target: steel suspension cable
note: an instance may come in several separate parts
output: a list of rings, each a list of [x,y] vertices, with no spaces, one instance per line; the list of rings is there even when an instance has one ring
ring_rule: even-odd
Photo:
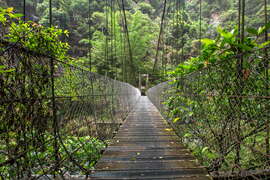
[[[180,22],[179,13],[179,9],[180,3],[179,5],[179,0],[177,0],[176,3],[176,13],[175,11],[176,15],[176,32],[178,33],[180,29]],[[176,65],[179,64],[179,44],[177,39],[176,48]]]
[[[245,31],[245,0],[239,0],[239,9],[238,22],[238,26],[240,34],[239,35],[240,39],[239,40],[239,44],[245,43],[244,42],[245,34],[244,29]],[[240,48],[238,53],[240,53],[240,57],[237,63],[237,79],[236,86],[237,84],[236,90],[235,90],[238,96],[241,96],[242,94],[243,89],[244,85],[243,78],[243,74],[242,69],[243,71],[243,66],[244,56],[243,56],[241,48]],[[235,163],[235,167],[240,168],[241,166],[241,146],[242,142],[241,138],[241,120],[240,122],[241,116],[242,116],[240,112],[238,119],[238,120],[236,123],[237,132],[236,137],[237,145],[236,143],[236,148]],[[242,98],[239,98],[237,101],[238,106],[241,108],[242,102]]]
[[[56,172],[59,170],[58,163],[60,161],[59,156],[59,152],[58,137],[58,133],[59,127],[58,129],[57,112],[56,107],[55,90],[54,75],[55,71],[54,66],[54,59],[52,58],[50,58],[50,67],[51,73],[50,71],[51,79],[51,86],[52,100],[52,104],[53,122],[54,142],[54,156],[56,165],[55,167],[55,171]],[[49,26],[51,29],[53,25],[52,4],[52,0],[49,0]],[[55,175],[56,174],[54,172],[54,177]]]
[[[202,0],[199,0],[199,42],[200,40],[199,45],[199,54],[201,54],[202,44],[202,40],[201,42],[202,38]]]
[[[265,56],[264,60],[265,76],[266,80],[265,87],[266,96],[269,96],[269,83],[268,85],[269,79],[269,62],[268,49],[266,46],[264,50]],[[266,122],[266,136],[265,141],[266,145],[265,149],[267,157],[268,165],[270,164],[270,142],[269,144],[270,138],[269,140],[270,134],[270,122],[269,117]],[[268,5],[267,0],[264,0],[264,15],[265,19],[264,25],[266,26],[268,22],[268,16],[267,7]],[[264,39],[266,43],[268,40],[268,31],[266,28],[265,32],[265,36]],[[266,109],[269,109],[269,105],[268,103],[268,108]]]
[[[106,0],[105,3],[105,28],[104,32],[103,32],[105,36],[105,63],[108,64],[108,68],[106,68],[106,75],[107,77],[109,72],[110,66],[112,64],[110,64],[108,55],[108,44],[109,38],[108,40],[109,26],[108,7],[109,0]]]
[[[110,32],[109,30],[110,34],[110,64],[111,68],[110,70],[112,73],[112,78],[114,78],[114,57],[113,50],[114,52],[113,48],[114,50],[113,43],[114,34],[113,23],[113,0],[110,0]]]
[[[170,16],[171,19],[172,17],[172,21],[169,27],[169,32],[170,30],[171,34],[174,34],[171,32],[173,32],[175,24],[176,24],[176,14],[175,12],[176,8],[177,0],[173,0],[175,1],[172,1],[170,5],[171,5],[172,9],[171,7]],[[170,61],[171,65],[174,61],[173,55],[174,49],[172,43],[172,38],[173,36],[169,38],[168,41],[169,47],[169,51],[173,52],[171,54]]]
[[[168,59],[167,55],[168,49],[167,43],[169,44],[169,48],[171,46],[172,42],[172,38],[170,38],[169,37],[167,32],[169,32],[173,28],[175,21],[175,16],[176,18],[174,11],[175,10],[174,8],[177,1],[177,0],[176,1],[172,1],[170,2],[166,11],[166,17],[171,17],[172,15],[172,22],[170,22],[170,18],[165,18],[164,23],[164,33],[162,33],[162,53],[163,51],[162,58],[162,65],[163,77],[165,77],[167,73],[167,69]],[[169,42],[167,42],[167,41],[168,37],[169,39]],[[171,51],[173,51],[173,48],[171,48]]]
[[[155,59],[153,67],[153,73],[155,73],[156,67],[158,62],[158,58],[160,46],[161,39],[161,35],[163,32],[163,27],[165,16],[166,10],[167,0],[164,0],[163,11],[160,25],[160,29],[159,33],[158,42],[157,46],[156,51]]]
[[[118,75],[117,72],[117,61],[118,57],[117,52],[117,37],[116,22],[116,4],[115,0],[113,0],[113,28],[114,34],[113,39],[114,53],[113,51],[114,57],[114,61],[115,74],[114,76],[116,80]]]
[[[131,84],[133,80],[134,80],[135,76],[135,70],[133,62],[133,55],[131,47],[130,39],[127,21],[126,15],[125,8],[124,0],[121,0],[121,7],[123,14],[124,30],[126,37],[128,46],[129,56],[130,61],[131,73],[133,77],[131,77],[131,82],[130,80]]]
[[[171,31],[173,31],[175,27],[176,25],[177,27],[177,4],[178,0],[175,0],[174,4],[175,3],[174,7],[175,7],[172,12],[173,16],[173,21],[174,21]],[[173,54],[176,54],[176,55],[172,56],[174,57],[172,62],[170,63],[174,63],[172,64],[177,65],[177,56],[177,52]],[[170,51],[175,52],[174,46],[172,44],[172,40],[173,40],[171,37],[171,46],[172,50]]]
[[[126,38],[124,31],[125,33],[124,22],[122,12],[122,7],[120,1],[121,0],[117,0],[117,3],[120,10],[119,9],[119,14],[120,18],[122,31],[120,29],[120,44],[121,50],[120,48],[121,53],[121,57],[122,61],[121,60],[122,66],[122,81],[127,82],[126,69],[126,42],[125,38]]]
[[[25,22],[26,20],[26,0],[23,0],[23,16],[24,14],[23,19]]]
[[[89,43],[88,48],[88,52],[89,68],[90,73],[92,70],[92,46],[91,39],[92,41],[91,28],[91,12],[92,14],[91,7],[91,0],[89,0],[88,3],[89,6],[88,7],[89,12],[88,13],[88,34],[89,32],[88,37]]]
[[[185,15],[185,0],[182,0],[182,18],[181,16],[182,20],[182,31],[183,31],[182,35],[181,44],[182,48],[181,52],[182,60],[181,60],[183,63],[184,59],[184,45],[185,47],[184,38],[184,29]]]
[[[165,31],[163,34],[162,32],[161,41],[162,46],[161,49],[162,54],[161,59],[161,68],[163,77],[165,77],[165,59],[166,49],[165,51],[166,47],[165,49],[166,45],[166,33],[165,33],[166,31],[165,27],[167,27],[167,23],[169,22],[165,21],[164,22],[164,31]],[[167,17],[171,6],[170,5],[169,3],[166,13],[166,15]]]

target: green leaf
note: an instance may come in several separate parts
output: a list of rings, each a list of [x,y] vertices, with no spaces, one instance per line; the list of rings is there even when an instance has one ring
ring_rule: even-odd
[[[231,33],[235,36],[239,35],[238,34],[238,27],[236,27],[229,33]]]
[[[266,41],[268,42],[265,42],[259,45],[258,48],[262,49],[263,48],[264,48],[268,45],[270,44],[270,41]]]
[[[252,48],[249,46],[245,44],[238,44],[237,46],[246,51],[252,51]]]
[[[266,29],[266,27],[259,27],[258,31],[257,32],[258,35],[261,35]]]
[[[15,71],[15,68],[7,69],[6,70],[7,66],[3,65],[0,65],[0,73],[6,73]]]
[[[192,134],[188,133],[187,133],[183,136],[187,138],[192,136]]]
[[[4,70],[0,69],[0,73],[7,73],[15,71],[15,68],[10,69]]]
[[[227,39],[231,39],[233,36],[233,34],[229,32],[224,32],[222,35],[223,37]]]
[[[268,23],[264,26],[260,27],[259,28],[257,32],[258,35],[260,35],[270,28],[270,22]]]
[[[202,153],[205,153],[209,148],[208,147],[204,147],[202,150]]]
[[[3,14],[0,14],[0,22],[4,24],[5,24],[5,23],[7,20]]]
[[[268,22],[265,26],[265,27],[267,31],[270,27],[270,22]]]
[[[15,16],[13,17],[18,18],[23,17],[25,15],[18,13],[17,13],[13,15]]]
[[[219,26],[217,29],[218,33],[219,31],[220,36],[224,38],[225,39],[231,39],[234,35],[234,33],[232,32],[228,32],[223,29]]]
[[[190,65],[182,64],[179,66],[184,69],[188,70],[192,67]]]
[[[253,35],[256,35],[257,37],[258,33],[257,30],[253,28],[249,28],[248,27],[247,32]]]
[[[5,70],[5,72],[11,72],[15,71],[15,68],[10,68],[12,69]]]
[[[221,26],[218,26],[217,28],[217,32],[220,34],[224,33],[223,32],[223,28],[222,30]]]
[[[211,39],[205,38],[206,39],[202,39],[201,41],[204,45],[208,46],[212,44],[215,44],[216,42],[216,41]]]
[[[174,123],[178,122],[180,119],[179,117],[178,117],[174,119],[173,122]]]

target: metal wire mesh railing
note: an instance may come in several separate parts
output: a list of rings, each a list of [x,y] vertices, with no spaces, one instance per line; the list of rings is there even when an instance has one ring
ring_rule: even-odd
[[[91,169],[105,147],[105,143],[99,140],[107,140],[113,137],[114,133],[136,102],[140,95],[139,90],[128,84],[111,79],[42,55],[34,53],[13,44],[0,43],[1,47],[0,68],[5,67],[6,72],[0,72],[0,93],[1,97],[0,104],[0,179],[20,179],[27,178],[32,179],[45,178],[49,179],[58,176],[65,178],[69,175],[87,175],[91,173]]]
[[[162,113],[164,117],[168,120],[180,137],[182,142],[188,145],[202,164],[206,166],[213,176],[219,179],[236,179],[240,177],[243,179],[269,179],[269,129],[270,111],[269,102],[270,98],[269,93],[269,68],[262,65],[263,60],[259,56],[253,55],[246,64],[246,68],[242,72],[244,77],[239,77],[236,69],[237,65],[237,60],[234,56],[228,61],[204,68],[204,69],[169,82],[162,83],[148,90],[146,94]]]

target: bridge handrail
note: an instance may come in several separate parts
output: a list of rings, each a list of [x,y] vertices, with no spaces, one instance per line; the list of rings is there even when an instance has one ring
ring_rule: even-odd
[[[92,166],[98,158],[100,152],[106,145],[97,139],[107,140],[113,137],[119,126],[136,103],[140,95],[140,91],[136,88],[127,83],[121,82],[89,71],[84,68],[66,63],[45,55],[39,54],[13,44],[0,43],[1,48],[0,67],[7,72],[0,72],[0,92],[1,96],[0,105],[0,176],[5,179],[14,178],[24,178],[27,176],[34,176],[41,177],[50,174],[78,173],[89,174]]]
[[[161,112],[164,117],[171,123],[180,137],[182,142],[189,146],[200,161],[214,174],[218,173],[223,176],[229,176],[233,175],[227,172],[234,172],[237,174],[244,171],[248,177],[255,173],[258,178],[258,172],[266,172],[257,168],[258,167],[268,167],[270,161],[268,148],[269,146],[269,122],[270,118],[269,97],[269,70],[262,66],[260,62],[261,58],[254,56],[253,59],[248,61],[247,68],[243,70],[243,77],[239,78],[236,70],[237,64],[237,57],[214,66],[213,65],[188,75],[174,79],[175,83],[165,82],[159,84],[149,89],[146,93],[149,98]],[[250,166],[250,162],[257,163],[256,169]],[[261,177],[267,174],[260,174]]]

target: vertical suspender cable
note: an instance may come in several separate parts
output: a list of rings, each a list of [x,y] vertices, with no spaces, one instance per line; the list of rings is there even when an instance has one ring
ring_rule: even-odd
[[[117,58],[118,60],[117,53],[117,49],[118,51],[117,44],[117,27],[116,29],[117,25],[117,18],[116,20],[117,16],[116,1],[114,0],[114,5],[113,3],[114,11],[114,34],[115,32],[114,39],[114,51],[115,59],[115,63],[116,75],[115,73],[116,79],[118,79],[117,68]]]
[[[238,43],[240,44],[242,42],[241,39],[242,35],[240,34],[242,33],[241,30],[241,20],[242,4],[242,0],[239,0],[238,3],[238,34],[239,32],[238,36],[239,38]],[[241,78],[242,66],[242,58],[241,56],[238,60],[237,65],[237,78]],[[241,148],[240,142],[238,142],[236,148],[236,151],[235,164],[239,165],[240,159],[240,146]],[[237,125],[237,129],[239,132],[239,126],[240,122],[238,122]],[[238,131],[237,138],[236,136],[237,140],[238,141],[239,139],[239,133]],[[241,51],[241,49],[240,48],[238,53],[242,54]],[[237,86],[242,83],[237,83],[236,86]],[[236,87],[237,89],[240,87]]]
[[[110,51],[111,67],[111,71],[112,73],[111,78],[115,79],[114,66],[114,46],[113,48],[114,42],[113,43],[114,36],[113,19],[113,0],[110,0],[110,44],[111,42],[110,47]],[[115,85],[116,84],[112,83],[112,87],[111,92],[112,90],[111,94],[113,95],[111,97],[111,101],[114,105],[114,101]],[[110,116],[111,114],[111,118],[114,122],[115,119],[113,115],[114,108],[115,107],[111,106],[111,111]],[[115,121],[114,123],[116,123]]]
[[[241,153],[240,155],[241,149],[241,141],[242,143],[241,134],[241,118],[242,120],[241,110],[240,112],[237,119],[237,130],[236,139],[237,143],[236,148],[236,152],[235,163],[236,167],[240,168],[241,164]],[[245,0],[239,0],[239,12],[238,26],[240,30],[240,36],[239,34],[240,39],[239,40],[239,44],[244,43],[244,39],[245,33],[244,34],[245,26]],[[243,71],[242,73],[243,63],[244,57],[241,49],[239,50],[240,56],[240,57],[237,63],[237,75],[238,80],[236,84],[237,85],[236,89],[236,93],[240,96],[241,96],[243,89],[244,84],[243,79]],[[242,99],[240,97],[237,101],[239,108],[241,108]]]
[[[180,8],[180,4],[179,1],[181,0],[177,0],[176,3],[176,28],[178,33],[180,29],[180,14],[179,16],[180,11],[178,10],[180,10],[179,6]],[[177,58],[176,63],[176,65],[180,63],[179,58],[180,60],[179,55],[179,41],[177,38],[176,49],[176,60]]]
[[[264,9],[265,23],[264,21],[265,27],[267,25],[268,21],[268,12],[267,7],[268,5],[267,0],[264,0]],[[268,29],[266,29],[265,32],[265,42],[269,41],[268,40]],[[268,52],[266,47],[265,49],[265,53],[266,57],[268,56]],[[267,60],[268,62],[268,59]]]
[[[264,62],[265,80],[265,92],[266,92],[265,96],[269,96],[269,70],[268,72],[269,66],[269,62],[268,49],[266,46],[264,50],[265,54]],[[270,147],[269,143],[270,129],[270,122],[269,118],[267,118],[266,125],[266,139],[265,137],[266,149],[267,163],[269,166],[270,162]],[[267,25],[268,21],[267,4],[268,6],[267,0],[264,0],[264,9],[265,23],[264,21],[265,26]],[[265,33],[265,42],[269,41],[268,40],[268,31],[266,28]],[[269,104],[267,109],[269,110]]]
[[[122,12],[121,10],[122,8],[120,1],[121,0],[117,0],[118,6],[120,9],[119,14],[121,21],[121,26],[122,24],[121,28],[122,28],[120,31],[120,44],[121,50],[122,67],[122,81],[127,82],[126,69],[126,55],[125,36],[124,31],[125,33],[124,22]]]
[[[239,143],[237,151],[237,163],[239,163],[239,168],[241,165],[241,134],[241,121],[242,117],[241,113],[240,116],[238,124],[238,143]],[[245,1],[247,0],[242,0],[242,20],[241,25],[242,23],[241,32],[241,41],[242,45],[244,43],[245,33]],[[243,76],[242,67],[243,69],[244,56],[242,52],[241,55],[241,70],[240,85],[240,93],[238,94],[242,93],[244,84],[243,80]],[[239,103],[240,105],[240,109],[241,107],[241,103]],[[242,98],[238,99],[241,100],[241,99]]]
[[[108,36],[109,30],[107,29],[109,29],[108,25],[109,27],[108,22],[108,0],[106,0],[105,3],[105,22],[106,20],[105,27],[105,32],[104,30],[105,36],[105,62],[108,66],[108,68],[106,70],[106,76],[107,76],[109,72],[108,72],[110,68],[110,62],[108,62],[109,58],[108,57]]]
[[[174,5],[175,9],[174,7],[172,14],[173,12],[173,25],[171,29],[171,31],[173,31],[175,27],[176,25],[177,27],[177,14],[176,16],[177,12],[177,1],[179,0],[175,0],[174,3]],[[174,56],[172,56],[173,58],[172,57],[173,61],[171,63],[176,65],[177,63],[177,52],[172,54],[174,54]],[[170,38],[171,51],[174,52],[175,52],[175,49],[172,42],[172,38]]]
[[[126,82],[125,75],[125,46],[124,42],[126,42],[122,39],[124,39],[123,34],[120,28],[120,51],[121,56],[122,70],[122,81]],[[121,23],[119,24],[123,24],[123,19],[121,17],[121,9],[119,12],[119,17],[120,15]],[[117,0],[118,5],[120,8],[120,5],[119,0]]]
[[[121,8],[123,13],[124,19],[123,17],[124,23],[124,29],[127,40],[129,53],[130,63],[131,72],[130,72],[133,77],[131,77],[131,81],[130,81],[134,86],[135,81],[133,80],[135,80],[135,76],[136,72],[134,72],[135,70],[133,62],[133,55],[131,47],[131,45],[130,41],[128,28],[126,15],[125,10],[124,0],[121,0],[121,5],[122,7]],[[134,83],[131,82],[134,81]]]
[[[163,78],[165,74],[164,73],[164,63],[165,55],[164,57],[165,53],[165,39],[164,41],[165,37],[165,33],[162,33],[161,38],[161,55],[162,53],[161,58],[161,67]],[[166,23],[168,22],[164,21],[164,26],[165,28],[166,27]],[[166,13],[168,13],[170,5],[169,5],[167,10]],[[164,27],[165,30],[163,31],[167,31],[166,30]]]
[[[244,34],[245,28],[245,0],[239,0],[239,4],[238,19],[238,28],[239,36],[238,34],[239,39],[239,43],[243,43],[244,42],[245,32]],[[242,77],[242,73],[243,59],[244,58],[240,48],[239,52],[240,54],[240,58],[238,64],[238,75],[239,77],[237,78],[241,78]]]
[[[165,39],[164,33],[162,33],[162,39],[161,37],[162,41],[162,49],[161,64],[163,77],[165,75],[164,72],[164,62],[165,48],[165,42],[164,37]],[[167,22],[163,23],[166,24],[166,23]]]
[[[111,66],[112,78],[114,78],[114,64],[113,60],[114,62],[113,47],[113,40],[114,36],[113,25],[113,0],[110,0],[110,57],[111,63],[110,61]]]
[[[51,83],[52,101],[52,105],[53,121],[54,139],[54,148],[55,164],[56,162],[55,168],[55,172],[58,171],[59,167],[59,163],[58,150],[59,149],[58,144],[57,138],[58,136],[58,125],[56,113],[56,109],[55,94],[54,77],[54,62],[53,58],[50,58],[50,62],[51,76]],[[52,0],[49,0],[49,26],[52,27]]]
[[[25,22],[26,20],[26,0],[23,0],[23,16],[24,14],[23,19]]]
[[[167,56],[167,40],[166,42],[167,37],[168,37],[166,32],[168,32],[170,28],[169,29],[170,18],[169,18],[165,20],[164,25],[165,29],[163,34],[162,35],[163,46],[162,49],[162,71],[163,79],[166,75],[167,71],[167,64],[168,60],[166,54]],[[170,17],[170,13],[172,12],[172,8],[174,4],[174,2],[173,0],[170,4],[169,2],[168,8],[167,6],[166,16]]]
[[[202,0],[199,0],[199,42],[200,40],[199,45],[199,54],[201,54],[202,44],[202,40],[201,42],[202,38]]]
[[[242,0],[242,8],[241,23],[241,43],[244,43],[245,31],[245,0]]]
[[[110,45],[111,49],[110,48],[111,56],[111,64],[112,78],[115,78],[116,76],[116,64],[115,66],[116,60],[116,52],[115,54],[116,47],[115,40],[116,42],[115,37],[116,37],[115,22],[115,6],[114,8],[115,3],[114,0],[111,0],[110,7],[111,5],[110,19],[111,17],[110,21],[111,25],[110,23],[111,32],[110,30],[111,34],[110,35],[111,47]]]
[[[241,0],[238,0],[238,36],[239,40],[238,38],[238,43],[240,43],[241,31],[241,8],[242,10],[241,5]]]
[[[88,1],[89,6],[88,8],[89,12],[88,13],[88,32],[89,30],[88,34],[89,32],[88,36],[89,42],[89,48],[88,46],[89,50],[88,48],[89,52],[88,51],[89,55],[88,54],[89,61],[89,70],[91,73],[92,69],[92,47],[91,38],[92,40],[91,35],[91,12],[92,14],[91,9],[91,0]]]
[[[113,24],[112,28],[113,26],[113,35],[114,33],[113,38],[113,57],[114,57],[113,61],[114,71],[114,76],[116,80],[117,78],[117,58],[118,60],[117,53],[117,45],[116,43],[117,39],[116,24],[116,15],[115,0],[112,0],[112,6],[113,12],[112,16],[113,20],[112,22]]]
[[[182,18],[181,16],[182,22],[182,33],[181,46],[182,46],[181,53],[181,57],[183,63],[184,60],[184,44],[185,46],[184,39],[184,29],[185,15],[185,0],[182,0]]]
[[[163,32],[163,27],[165,16],[166,8],[167,0],[164,0],[164,3],[162,17],[160,26],[160,30],[158,39],[158,43],[157,45],[155,59],[153,69],[153,73],[155,73],[156,66],[157,66],[159,51],[161,39],[161,35]]]
[[[49,0],[49,27],[52,27],[52,0]]]
[[[201,55],[202,47],[202,0],[199,0],[199,51],[198,55],[200,56]],[[199,88],[201,85],[201,80],[200,82],[201,78],[200,77],[201,73],[198,74],[197,88]]]

